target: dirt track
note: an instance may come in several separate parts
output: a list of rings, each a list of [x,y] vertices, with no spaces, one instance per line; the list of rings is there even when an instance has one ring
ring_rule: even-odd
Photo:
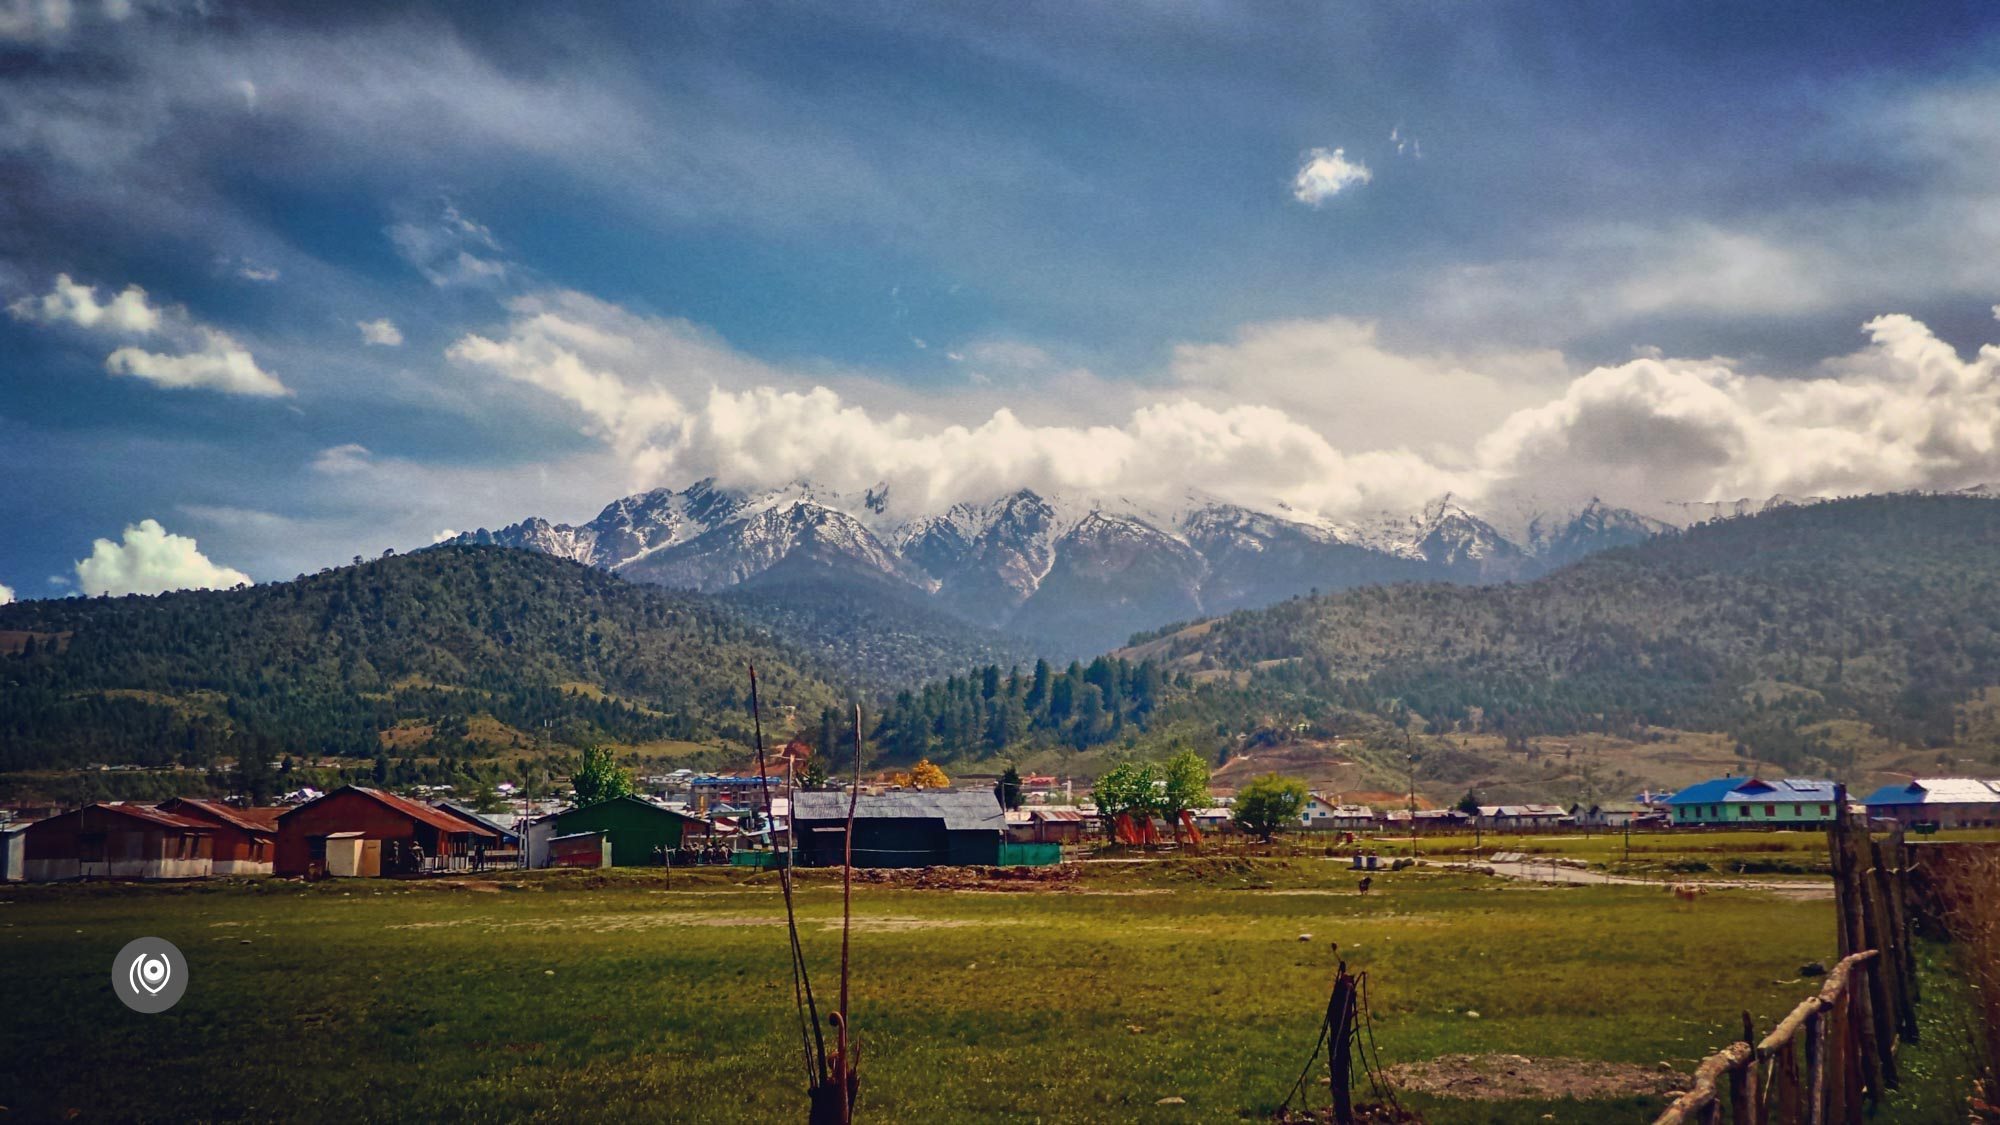
[[[1661,880],[1644,879],[1544,862],[1519,861],[1515,862],[1489,862],[1481,865],[1504,877],[1541,882],[1594,885],[1623,885],[1662,888]],[[1830,899],[1834,896],[1831,880],[1810,880],[1698,879],[1687,877],[1672,881],[1698,885],[1710,889],[1747,889],[1764,891],[1805,899]]]

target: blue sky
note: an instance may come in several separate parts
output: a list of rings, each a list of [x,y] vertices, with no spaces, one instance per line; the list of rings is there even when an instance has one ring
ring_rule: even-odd
[[[531,514],[579,520],[624,491],[718,475],[738,483],[889,481],[912,512],[1014,483],[1108,493],[1197,484],[1238,500],[1343,517],[1410,506],[1444,489],[1487,500],[1603,493],[1626,502],[1964,485],[2000,477],[1994,310],[2000,288],[2000,19],[1988,6],[1378,4],[329,6],[135,0],[0,0],[0,447],[0,583],[21,597],[276,577]]]

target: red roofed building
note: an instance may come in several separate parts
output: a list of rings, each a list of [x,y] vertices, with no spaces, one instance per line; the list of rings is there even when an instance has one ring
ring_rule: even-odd
[[[238,808],[221,802],[188,798],[177,798],[159,805],[162,811],[214,827],[212,851],[212,874],[218,876],[267,876],[273,873],[277,835],[277,818],[285,810],[277,808]]]
[[[372,875],[471,869],[475,844],[497,842],[499,833],[382,790],[348,785],[279,815],[275,870],[277,875],[319,878],[336,872]],[[329,838],[344,841],[339,848],[352,848],[359,861],[329,865]]]
[[[158,879],[201,878],[210,874],[214,828],[205,823],[141,805],[118,803],[97,803],[34,823],[24,831],[24,873],[27,881],[46,882],[93,878]]]

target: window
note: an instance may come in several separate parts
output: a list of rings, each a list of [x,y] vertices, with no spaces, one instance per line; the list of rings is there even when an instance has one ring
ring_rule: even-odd
[[[1775,805],[1767,803],[1764,807],[1766,817],[1775,817],[1777,814],[1777,809]]]
[[[327,853],[327,838],[323,836],[314,836],[309,838],[309,860],[325,861]]]
[[[100,832],[79,833],[78,840],[79,860],[84,863],[104,863],[106,856],[106,833]]]
[[[1830,807],[1826,804],[1821,804],[1819,807],[1819,815],[1825,817],[1830,815]]]

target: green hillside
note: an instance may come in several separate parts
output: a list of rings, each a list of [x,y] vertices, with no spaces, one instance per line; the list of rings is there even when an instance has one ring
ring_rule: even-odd
[[[842,698],[793,648],[772,642],[766,630],[705,598],[630,584],[599,571],[532,552],[455,546],[380,560],[283,583],[158,596],[34,601],[0,607],[0,770],[115,763],[205,765],[251,745],[294,754],[370,757],[382,750],[448,753],[471,737],[522,738],[520,731],[552,745],[747,737],[744,664],[758,662],[768,716],[812,715]]]
[[[1202,709],[1244,724],[1263,714],[1412,716],[1422,729],[1524,738],[1588,732],[1641,736],[1650,728],[1727,732],[1758,760],[1794,767],[1843,765],[1842,729],[1859,727],[1902,747],[1943,747],[1971,737],[1969,705],[2000,679],[2000,503],[1970,497],[1886,496],[1830,502],[1706,524],[1638,546],[1605,552],[1531,584],[1479,588],[1427,585],[1381,587],[1303,599],[1194,625],[1126,650],[1129,657],[1158,659],[1204,683]]]

